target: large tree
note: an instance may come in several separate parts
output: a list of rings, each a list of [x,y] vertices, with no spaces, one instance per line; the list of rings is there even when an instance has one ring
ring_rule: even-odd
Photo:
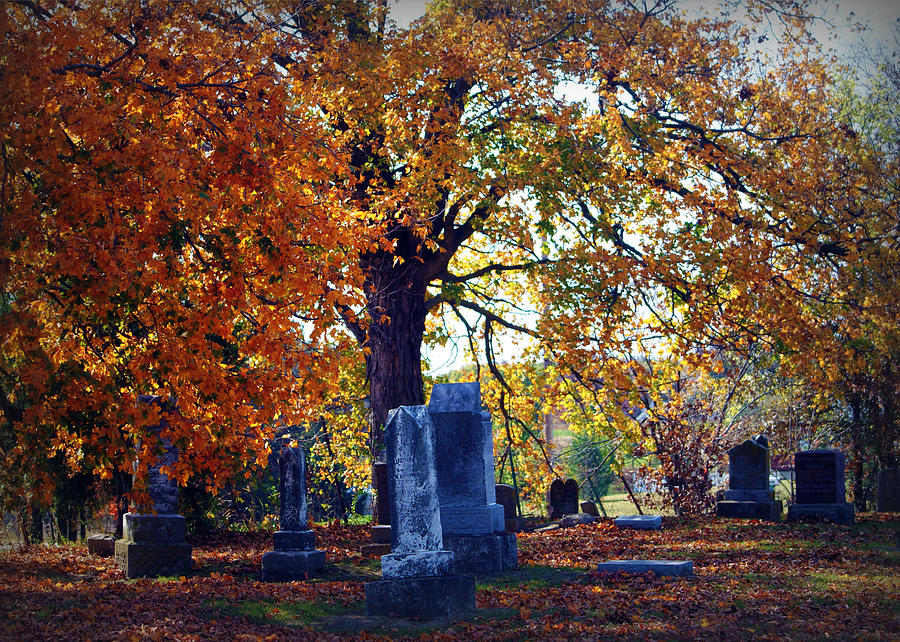
[[[233,3],[91,2],[43,7],[40,2],[7,2],[2,12],[3,216],[3,325],[4,455],[15,464],[39,448],[65,450],[74,465],[107,470],[130,463],[137,443],[153,443],[130,401],[137,393],[158,392],[177,397],[181,419],[171,433],[185,453],[176,473],[182,478],[202,468],[223,479],[235,453],[260,445],[273,423],[316,417],[315,401],[341,407],[335,371],[355,341],[368,375],[371,449],[380,450],[384,418],[392,406],[423,403],[422,338],[445,339],[442,320],[456,318],[493,364],[493,339],[500,330],[528,334],[567,379],[596,390],[606,380],[625,388],[629,344],[664,331],[680,350],[713,343],[741,349],[761,340],[791,354],[828,330],[801,305],[841,299],[840,272],[870,240],[866,223],[867,171],[832,108],[830,70],[809,36],[803,2],[748,3],[742,24],[716,17],[688,18],[674,2],[437,1],[421,19],[401,29],[390,21],[385,1],[293,2],[237,0]],[[755,27],[777,19],[778,48],[762,49]]]

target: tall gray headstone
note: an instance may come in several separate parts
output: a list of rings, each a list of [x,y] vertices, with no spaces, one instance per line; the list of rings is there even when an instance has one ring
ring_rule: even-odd
[[[852,504],[845,501],[845,482],[844,475],[845,461],[843,453],[837,450],[812,450],[794,453],[796,502],[788,507],[788,521],[796,521],[805,519],[826,520],[845,525],[852,525],[855,521],[855,512]]]
[[[368,615],[390,615],[424,617],[448,616],[458,611],[474,608],[474,583],[472,579],[455,575],[455,553],[444,549],[434,448],[434,430],[426,406],[403,406],[389,412],[386,424],[385,440],[388,469],[388,487],[391,506],[391,525],[392,553],[382,556],[382,580],[365,584],[366,607]]]
[[[167,476],[161,468],[177,463],[179,453],[171,443],[160,437],[162,454],[148,469],[147,491],[150,497],[153,513],[128,512],[123,515],[123,538],[115,542],[115,561],[127,578],[179,575],[191,570],[191,546],[185,541],[186,519],[178,513],[178,485],[176,480]],[[143,395],[138,397],[138,403],[159,407],[160,420],[153,430],[158,436],[169,426],[168,416],[176,411],[173,403],[167,402],[159,396]]]
[[[479,382],[437,384],[432,391],[428,409],[435,433],[435,450],[441,518],[445,547],[455,552],[457,569],[463,572],[494,572],[518,566],[515,534],[507,532],[504,507],[496,502],[496,486],[494,477],[493,434],[490,414],[483,410]]]
[[[776,521],[781,520],[782,508],[781,500],[776,501],[774,491],[769,489],[769,451],[767,438],[761,434],[752,439],[748,439],[728,451],[729,459],[729,488],[725,491],[723,501],[716,503],[716,514],[720,517],[758,519]]]
[[[308,526],[308,512],[306,492],[306,471],[305,458],[302,449],[295,447],[283,447],[279,454],[280,530],[274,533],[274,550],[264,554],[262,558],[262,579],[268,581],[292,581],[309,579],[324,567],[324,552],[315,549],[315,534]]]

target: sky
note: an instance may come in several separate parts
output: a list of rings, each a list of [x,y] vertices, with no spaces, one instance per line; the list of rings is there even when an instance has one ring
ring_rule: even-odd
[[[824,19],[815,30],[816,36],[831,47],[840,55],[851,55],[854,49],[862,44],[875,48],[879,46],[894,47],[896,30],[900,24],[900,0],[849,0],[842,2],[831,0],[819,0],[811,6],[811,12]],[[461,342],[458,348],[452,345],[434,347],[424,346],[423,354],[431,366],[429,374],[434,375],[445,373],[465,365],[462,354],[463,346]],[[424,14],[427,2],[423,0],[390,0],[391,16],[401,27]],[[707,9],[714,10],[720,4],[713,0],[683,0],[682,5],[689,15],[702,12]],[[501,360],[515,355],[520,349],[501,339]],[[856,22],[860,23],[868,30],[859,33],[849,25]],[[828,23],[836,27],[829,36]]]

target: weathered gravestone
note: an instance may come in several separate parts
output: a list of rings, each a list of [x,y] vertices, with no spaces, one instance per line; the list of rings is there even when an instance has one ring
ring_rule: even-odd
[[[163,439],[163,455],[149,470],[147,488],[155,514],[125,513],[123,517],[123,538],[115,542],[115,561],[128,578],[184,574],[191,570],[191,546],[185,541],[186,519],[178,513],[178,488],[177,481],[168,477],[160,468],[177,462],[178,450]],[[166,403],[158,396],[142,395],[137,398],[140,403],[158,405],[161,411],[160,422],[155,429],[158,434],[168,426],[167,414],[175,411],[174,405]]]
[[[388,468],[386,463],[382,461],[376,461],[372,466],[372,477],[375,494],[374,513],[373,517],[375,522],[370,532],[370,543],[363,545],[360,550],[363,555],[374,555],[381,556],[391,552],[391,529],[390,506],[388,486]]]
[[[616,517],[613,523],[619,528],[641,530],[660,530],[662,527],[662,517],[659,515],[629,515]]]
[[[663,560],[611,560],[598,564],[598,571],[603,574],[613,574],[621,572],[627,574],[642,574],[649,571],[659,576],[689,577],[693,576],[693,563],[689,561]]]
[[[557,520],[566,515],[577,514],[579,511],[579,490],[577,481],[573,479],[568,479],[564,481],[560,479],[555,479],[551,484],[548,494],[548,511],[550,520]]]
[[[391,536],[393,552],[381,558],[383,580],[365,584],[367,614],[430,618],[444,616],[475,607],[474,578],[455,575],[455,554],[443,548],[440,508],[434,446],[434,429],[426,406],[403,406],[389,412],[386,424],[385,441],[387,449],[388,481],[392,523]]]
[[[113,535],[101,534],[96,534],[87,538],[87,545],[89,554],[105,557],[112,557],[115,553],[115,544],[116,540]]]
[[[599,512],[597,504],[591,500],[580,501],[580,506],[581,512],[592,516],[599,517]]]
[[[266,581],[291,581],[308,579],[324,567],[324,552],[315,549],[315,534],[308,526],[308,511],[305,480],[306,472],[305,459],[302,449],[295,447],[284,447],[279,454],[280,530],[274,533],[274,550],[264,554],[262,558],[262,579]]]
[[[805,519],[828,520],[838,524],[849,525],[854,524],[855,516],[853,505],[845,501],[844,456],[842,452],[835,450],[812,450],[795,453],[795,493],[796,501],[788,507],[787,521],[794,521]]]
[[[769,487],[769,453],[768,442],[765,436],[759,435],[752,439],[748,439],[728,451],[729,459],[729,488],[724,493],[724,499],[716,503],[716,515],[720,517],[757,519],[773,521],[780,521],[782,512],[782,501],[775,501],[775,494]]]
[[[504,513],[505,531],[513,533],[518,532],[522,530],[522,524],[518,514],[516,492],[514,487],[506,484],[495,484],[495,495],[497,503],[503,507]]]
[[[894,467],[892,468],[883,468],[879,470],[877,485],[877,501],[876,506],[878,512],[900,512],[900,468]]]
[[[435,452],[443,543],[446,549],[455,551],[457,571],[478,573],[491,572],[517,567],[516,535],[506,531],[504,507],[496,502],[493,451],[493,433],[489,414],[483,411],[479,382],[465,383],[439,384],[433,388],[428,408],[435,434]]]

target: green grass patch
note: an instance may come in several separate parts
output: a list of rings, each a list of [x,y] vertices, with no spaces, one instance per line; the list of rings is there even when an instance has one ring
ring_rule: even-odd
[[[280,602],[272,600],[260,600],[236,602],[221,600],[213,600],[203,605],[208,609],[222,615],[244,617],[258,624],[280,624],[290,626],[307,626],[321,621],[339,612],[344,611],[344,607],[326,602],[305,601],[291,602]]]
[[[499,574],[480,577],[476,583],[476,591],[491,588],[517,588],[536,589],[560,586],[568,582],[582,579],[587,571],[571,568],[560,568],[545,566],[522,566],[518,569],[507,571]]]

